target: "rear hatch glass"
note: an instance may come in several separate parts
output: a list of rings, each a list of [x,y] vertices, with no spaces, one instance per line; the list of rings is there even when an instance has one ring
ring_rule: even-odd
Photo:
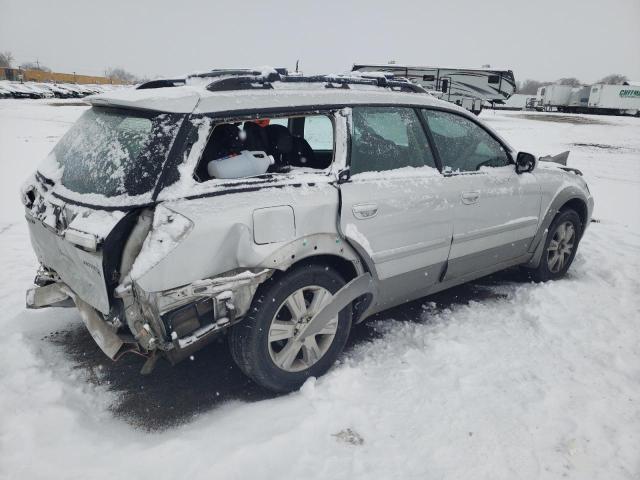
[[[39,173],[55,184],[55,191],[64,198],[89,204],[121,206],[134,203],[143,203],[150,200],[184,115],[180,114],[148,112],[117,108],[93,107],[86,111],[64,136],[38,169]]]

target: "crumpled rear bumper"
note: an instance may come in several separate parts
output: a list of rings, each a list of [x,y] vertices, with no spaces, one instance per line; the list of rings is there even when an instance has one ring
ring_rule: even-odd
[[[26,308],[33,309],[52,307],[66,307],[75,306],[80,313],[83,322],[96,343],[106,355],[113,360],[118,358],[125,348],[126,338],[120,336],[112,325],[104,321],[100,314],[90,305],[81,299],[65,284],[61,282],[57,282],[41,286],[36,286],[28,290],[26,294]]]
[[[115,360],[128,351],[134,351],[148,358],[162,352],[172,363],[179,361],[205,345],[219,333],[238,321],[248,310],[258,285],[270,277],[274,270],[264,269],[253,272],[245,270],[198,281],[175,289],[152,293],[145,292],[134,284],[116,289],[115,296],[123,305],[122,311],[124,315],[106,318],[98,310],[88,303],[53,271],[41,269],[35,281],[36,285],[28,290],[26,296],[26,307],[32,309],[51,307],[77,307],[83,322],[97,344],[110,359]],[[171,328],[179,326],[178,321],[192,310],[198,314],[193,316],[187,315],[186,321],[192,328],[181,334]],[[204,299],[213,305],[209,311],[200,316],[198,305]]]

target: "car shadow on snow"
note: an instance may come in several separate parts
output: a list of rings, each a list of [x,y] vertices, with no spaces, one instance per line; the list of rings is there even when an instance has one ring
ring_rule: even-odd
[[[198,352],[189,359],[172,367],[167,361],[160,360],[152,373],[146,377],[139,373],[145,359],[132,355],[125,356],[117,362],[110,361],[97,346],[84,326],[80,322],[76,328],[52,333],[44,338],[63,350],[65,354],[90,382],[107,388],[117,394],[117,399],[111,406],[112,413],[135,427],[151,431],[161,431],[189,422],[197,415],[211,410],[229,401],[240,401],[251,402],[277,397],[274,393],[258,386],[245,377],[234,363],[224,341],[215,342]],[[505,297],[493,287],[523,281],[523,275],[516,269],[505,271],[379,313],[353,328],[347,347],[347,352],[355,346],[374,340],[382,336],[375,327],[375,320],[393,319],[397,321],[416,322],[428,322],[428,316],[425,312],[425,303],[429,304],[427,311],[432,313],[471,302]]]

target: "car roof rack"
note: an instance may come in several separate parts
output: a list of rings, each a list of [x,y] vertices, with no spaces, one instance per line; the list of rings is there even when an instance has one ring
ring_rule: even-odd
[[[299,75],[284,75],[273,72],[266,75],[262,74],[256,75],[223,76],[207,85],[206,89],[213,92],[237,90],[258,89],[272,89],[275,82],[290,83],[317,83],[324,84],[325,88],[341,88],[346,89],[353,85],[371,86],[412,93],[427,93],[424,88],[402,77],[395,77],[391,75],[316,75],[309,76]]]
[[[273,89],[274,82],[289,83],[317,83],[324,84],[325,88],[339,88],[348,89],[352,85],[359,85],[379,87],[398,91],[416,93],[427,93],[425,89],[403,77],[397,77],[390,73],[368,75],[363,73],[339,75],[313,75],[307,76],[296,74],[289,74],[287,70],[283,68],[262,71],[255,69],[218,69],[203,73],[194,74],[182,79],[169,79],[155,80],[144,83],[136,88],[140,89],[159,88],[186,85],[188,78],[200,78],[212,81],[206,85],[207,90],[214,92],[257,89]]]
[[[265,71],[256,69],[214,69],[208,72],[200,73],[189,75],[189,78],[197,77],[198,78],[211,78],[233,76],[267,76],[274,73],[281,75],[289,75],[287,68],[270,68]]]
[[[143,83],[139,85],[136,89],[144,89],[161,88],[170,87],[183,86],[187,83],[185,78],[179,78],[177,79],[161,79],[148,81]]]
[[[185,77],[177,78],[151,80],[143,83],[136,87],[136,89],[147,89],[184,86],[190,78],[197,78],[210,79],[232,77],[257,77],[267,75],[263,71],[255,69],[213,69],[212,71],[191,74]],[[276,68],[266,72],[282,75],[288,75],[288,70],[285,68]]]

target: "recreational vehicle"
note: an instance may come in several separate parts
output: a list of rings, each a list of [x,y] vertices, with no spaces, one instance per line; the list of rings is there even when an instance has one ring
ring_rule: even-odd
[[[411,81],[420,85],[443,100],[459,105],[476,114],[480,113],[483,102],[502,104],[517,90],[512,70],[451,68],[418,66],[409,66],[394,64],[355,64],[352,70],[363,72],[384,72],[407,78]]]

